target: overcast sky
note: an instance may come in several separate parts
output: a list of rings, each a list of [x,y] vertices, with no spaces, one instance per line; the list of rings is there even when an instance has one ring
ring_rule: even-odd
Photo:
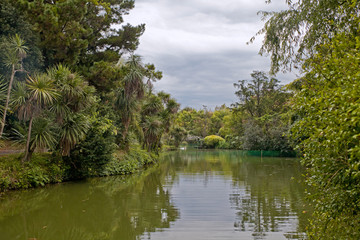
[[[199,109],[204,105],[212,109],[223,104],[229,105],[236,101],[234,83],[241,79],[249,79],[253,70],[269,71],[270,63],[269,58],[257,55],[263,38],[258,38],[254,44],[247,45],[246,43],[265,24],[261,20],[261,16],[257,15],[258,10],[280,10],[285,8],[285,0],[275,0],[270,4],[265,4],[265,0],[184,0],[180,1],[170,0],[136,0],[134,9],[125,17],[125,21],[135,25],[142,23],[146,23],[146,30],[140,40],[140,46],[136,53],[142,56],[145,63],[154,63],[158,70],[162,71],[164,76],[162,80],[155,84],[156,91],[162,90],[169,93],[180,103],[182,108],[189,106]],[[281,75],[277,76],[284,84],[290,82],[296,77],[292,74]]]

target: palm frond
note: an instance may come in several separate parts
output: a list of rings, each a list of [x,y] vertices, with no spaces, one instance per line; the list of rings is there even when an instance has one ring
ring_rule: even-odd
[[[69,156],[70,154],[70,150],[78,143],[83,139],[85,138],[86,133],[90,127],[90,123],[87,117],[86,117],[82,114],[74,114],[66,117],[60,129],[60,145],[62,149],[62,154],[65,155]]]
[[[55,145],[56,142],[55,133],[52,121],[50,119],[42,118],[38,118],[34,120],[32,128],[31,137],[31,148],[34,149],[36,148],[41,149],[48,149],[48,148],[52,149]]]
[[[49,104],[51,104],[59,93],[57,92],[53,82],[50,77],[46,74],[39,74],[34,76],[33,78],[29,76],[27,79],[27,88],[29,89],[31,97],[31,100],[37,103],[38,105],[43,106]]]

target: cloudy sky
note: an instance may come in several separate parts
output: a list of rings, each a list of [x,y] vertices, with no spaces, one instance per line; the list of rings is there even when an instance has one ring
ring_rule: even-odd
[[[136,0],[134,8],[124,20],[134,25],[142,23],[146,23],[146,31],[140,40],[140,44],[137,54],[141,55],[145,63],[154,63],[158,70],[162,71],[164,75],[163,79],[155,84],[155,89],[165,91],[169,93],[180,102],[182,107],[190,106],[199,109],[204,105],[211,109],[224,103],[228,105],[236,101],[233,84],[241,79],[250,79],[250,73],[254,70],[260,70],[268,72],[270,64],[269,58],[257,55],[261,45],[262,38],[258,38],[254,44],[247,45],[246,43],[264,24],[257,12],[261,10],[271,11],[285,9],[285,0],[273,0],[273,4],[265,4],[265,0],[183,0],[179,1],[171,0]],[[276,76],[284,83],[288,83],[296,77],[292,74],[280,75]]]

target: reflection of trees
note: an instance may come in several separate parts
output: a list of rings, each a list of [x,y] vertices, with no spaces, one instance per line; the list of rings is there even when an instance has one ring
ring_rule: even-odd
[[[178,169],[186,173],[196,173],[203,172],[205,185],[207,180],[206,175],[210,175],[216,172],[223,174],[232,178],[233,184],[230,196],[230,202],[236,213],[235,229],[239,231],[252,231],[255,239],[262,239],[266,232],[284,232],[293,231],[296,226],[298,232],[304,232],[308,217],[308,214],[301,213],[305,210],[304,189],[300,183],[302,171],[299,161],[294,159],[254,157],[244,155],[244,152],[238,151],[194,151],[190,152],[181,152],[169,155],[166,161],[171,161]],[[298,236],[294,239],[302,238]],[[287,234],[288,237],[293,234]],[[187,160],[180,160],[183,158]]]
[[[236,214],[235,219],[235,230],[253,232],[254,239],[260,239],[269,232],[276,231],[287,232],[292,230],[299,224],[298,231],[303,231],[308,215],[301,213],[303,209],[303,188],[296,180],[291,182],[290,178],[300,179],[302,171],[298,161],[278,158],[262,158],[244,156],[240,151],[181,151],[169,153],[159,165],[132,176],[124,177],[95,178],[82,182],[67,183],[47,188],[12,193],[4,200],[0,201],[0,239],[27,239],[35,237],[39,240],[89,240],[93,239],[106,240],[132,240],[139,239],[154,231],[169,228],[171,222],[179,218],[179,212],[172,203],[169,191],[172,185],[178,181],[178,173],[203,175],[205,185],[215,175],[223,174],[225,178],[232,182],[232,192],[230,196],[230,203]],[[288,239],[299,239],[299,237],[291,237],[292,234],[285,234]]]
[[[237,217],[238,221],[235,223],[237,230],[244,231],[252,231],[258,233],[284,231],[289,231],[300,222],[299,226],[302,227],[304,223],[302,218],[304,207],[304,199],[303,201],[304,190],[301,184],[291,179],[294,178],[299,180],[301,177],[301,168],[298,162],[284,159],[268,158],[259,159],[253,158],[238,164],[233,169],[233,182],[234,180],[233,193],[230,197],[231,204],[237,211]],[[305,229],[298,229],[299,232]]]
[[[137,239],[145,233],[169,227],[171,222],[175,221],[179,216],[179,211],[170,203],[170,194],[163,185],[167,173],[161,168],[152,168],[136,176],[124,177],[114,177],[89,180],[87,184],[79,183],[69,183],[47,189],[36,190],[21,194],[12,193],[13,197],[3,200],[0,204],[8,206],[13,205],[17,207],[12,209],[14,214],[6,213],[9,217],[0,219],[0,235],[5,239],[23,239],[36,238],[40,240],[52,239],[57,240],[108,239]]]

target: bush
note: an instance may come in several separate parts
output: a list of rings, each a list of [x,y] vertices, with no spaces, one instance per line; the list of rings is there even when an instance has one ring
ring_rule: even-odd
[[[65,176],[65,171],[66,169],[64,163],[60,160],[53,158],[50,154],[46,153],[41,154],[35,153],[37,154],[33,154],[32,160],[23,164],[21,162],[23,155],[21,154],[14,154],[0,158],[0,192],[10,189],[30,188],[31,187],[43,186],[49,183],[55,183],[62,182]]]
[[[105,165],[104,164],[103,170],[98,174],[102,176],[119,175],[130,174],[142,168],[144,166],[156,162],[157,156],[139,148],[133,146],[129,152],[125,154],[120,152],[114,157]]]
[[[209,135],[211,136],[208,136],[204,138],[204,142],[203,143],[206,148],[218,148],[220,146],[225,144],[225,139],[222,138],[222,137],[214,135]]]
[[[70,157],[66,157],[65,159],[67,163],[70,168],[68,174],[69,178],[82,178],[84,177],[101,175],[103,168],[112,158],[112,154],[114,153],[116,146],[114,142],[115,138],[111,124],[109,124],[108,119],[100,117],[93,122],[91,128],[86,134],[86,138],[75,147],[71,152]]]

